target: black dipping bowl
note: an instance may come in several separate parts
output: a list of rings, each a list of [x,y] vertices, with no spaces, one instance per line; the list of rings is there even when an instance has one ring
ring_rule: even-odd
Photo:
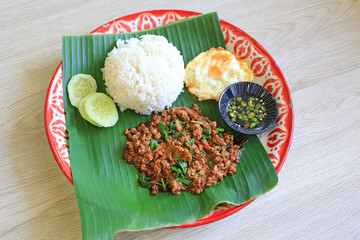
[[[222,118],[231,128],[240,133],[253,135],[262,133],[272,128],[276,121],[278,117],[278,108],[277,103],[274,97],[267,89],[260,85],[256,83],[252,82],[239,82],[231,85],[226,88],[222,93],[219,99],[219,110]],[[235,97],[246,97],[250,96],[264,100],[267,115],[260,122],[260,123],[253,128],[245,128],[240,124],[244,123],[238,119],[234,122],[231,119],[229,115],[228,108],[230,101]]]

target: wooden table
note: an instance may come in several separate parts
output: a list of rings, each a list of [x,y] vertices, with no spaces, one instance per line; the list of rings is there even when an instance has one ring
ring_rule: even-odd
[[[239,27],[260,42],[276,60],[284,73],[292,93],[295,115],[295,128],[291,150],[279,175],[279,184],[273,190],[257,199],[244,209],[222,220],[200,227],[181,229],[161,229],[137,232],[120,232],[116,239],[360,239],[360,40],[360,1],[343,1],[219,1],[207,0],[189,1],[185,0],[172,3],[165,1],[86,1],[15,1],[1,2],[0,25],[1,59],[0,63],[1,95],[0,120],[1,142],[0,147],[1,163],[0,239],[81,239],[81,223],[73,185],[68,181],[59,168],[49,147],[44,126],[44,106],[47,89],[53,74],[61,59],[62,34],[84,34],[115,18],[140,11],[154,9],[181,9],[205,12],[218,11],[219,17]]]

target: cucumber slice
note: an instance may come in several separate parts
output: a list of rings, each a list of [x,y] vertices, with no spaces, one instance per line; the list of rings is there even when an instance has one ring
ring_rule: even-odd
[[[87,95],[91,93],[96,92],[97,88],[96,80],[90,75],[86,74],[77,74],[73,76],[72,77],[68,84],[68,93],[70,101],[73,106],[78,107],[80,100]]]
[[[86,100],[88,95],[86,96],[80,100],[79,104],[78,105],[78,109],[82,117],[89,122],[94,125],[98,127],[102,127],[102,126],[93,121],[87,114],[85,110],[85,106]]]
[[[89,94],[81,100],[81,106],[79,110],[82,117],[91,123],[96,126],[109,127],[114,126],[118,120],[118,113],[117,108],[114,102],[110,97],[103,93],[99,93],[91,93]]]

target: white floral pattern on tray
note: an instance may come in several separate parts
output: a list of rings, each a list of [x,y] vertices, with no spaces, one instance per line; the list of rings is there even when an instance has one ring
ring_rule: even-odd
[[[270,131],[259,136],[277,172],[279,172],[285,160],[292,140],[293,124],[293,115],[292,102],[289,89],[284,77],[276,63],[265,49],[250,36],[238,28],[222,20],[221,25],[225,40],[226,49],[232,52],[239,58],[246,59],[254,74],[254,81],[266,87],[274,96],[277,101],[279,109],[279,116],[274,128]],[[62,64],[60,64],[55,73],[51,81],[48,91],[45,109],[45,122],[47,134],[50,146],[58,164],[68,179],[72,182],[72,180],[67,141],[68,137],[65,122],[65,115],[63,102],[62,83]],[[140,31],[164,25],[191,16],[199,15],[200,13],[178,10],[153,10],[129,15],[115,20],[103,25],[92,32],[93,34],[114,33]],[[253,201],[251,201],[240,206],[226,205],[220,205],[213,210],[207,215],[198,221],[175,227],[191,227],[209,223],[221,219],[238,211]]]
[[[278,76],[271,64],[271,59],[257,50],[252,40],[245,36],[237,29],[234,30],[225,24],[222,25],[222,30],[224,34],[226,46],[227,50],[231,51],[239,58],[246,59],[254,74],[254,81],[266,87],[274,96],[278,104],[279,110],[279,116],[275,126],[271,132],[263,134],[259,136],[272,161],[274,167],[278,167],[280,160],[280,156],[282,145],[290,135],[286,124],[286,119],[291,111],[289,104],[287,104],[283,94],[284,88],[284,79],[281,79],[282,76]]]

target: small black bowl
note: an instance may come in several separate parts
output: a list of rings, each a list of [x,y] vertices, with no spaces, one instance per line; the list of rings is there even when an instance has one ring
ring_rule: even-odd
[[[219,109],[221,116],[226,123],[233,129],[238,132],[245,134],[253,135],[262,133],[272,128],[276,121],[278,117],[278,108],[277,103],[274,97],[267,89],[260,85],[256,83],[252,82],[237,82],[227,87],[222,93],[219,99]],[[229,116],[228,107],[230,103],[234,97],[252,97],[262,99],[265,105],[266,109],[266,115],[260,122],[260,123],[253,128],[244,128],[244,122],[238,119],[234,122]]]

